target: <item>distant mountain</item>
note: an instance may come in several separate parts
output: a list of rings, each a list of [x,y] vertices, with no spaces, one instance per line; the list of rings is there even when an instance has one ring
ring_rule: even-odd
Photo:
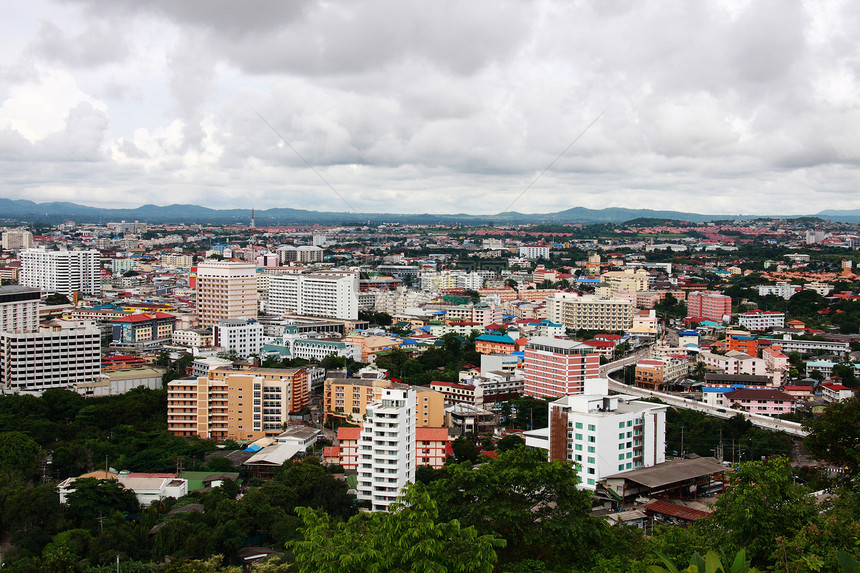
[[[273,208],[254,212],[257,225],[333,224],[354,223],[379,224],[383,223],[418,224],[460,224],[471,225],[492,223],[503,224],[596,224],[603,223],[618,224],[637,219],[670,220],[693,222],[702,222],[720,220],[748,220],[762,217],[714,215],[644,209],[609,208],[596,210],[582,207],[575,207],[559,212],[540,214],[526,214],[512,211],[491,215],[443,214],[411,214],[324,212],[287,208]],[[118,222],[122,220],[155,223],[244,224],[250,224],[251,209],[215,209],[194,205],[175,205],[160,206],[149,204],[131,209],[115,209],[99,208],[64,202],[37,203],[27,200],[0,199],[0,220],[12,222],[56,223],[68,220],[90,223]],[[841,222],[860,223],[860,210],[848,211],[822,211],[817,217]]]

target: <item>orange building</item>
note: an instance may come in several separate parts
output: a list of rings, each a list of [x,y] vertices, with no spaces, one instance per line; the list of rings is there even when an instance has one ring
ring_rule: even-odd
[[[637,387],[653,390],[660,390],[663,384],[665,363],[660,360],[653,360],[648,359],[644,360],[640,360],[636,363],[635,370],[635,383]]]
[[[281,433],[290,413],[298,412],[308,404],[309,379],[307,371],[303,369],[254,369],[243,371],[235,371],[229,368],[212,370],[208,376],[192,380],[174,380],[168,384],[167,422],[169,432],[179,436],[198,436],[205,439],[222,440],[252,440]]]
[[[728,350],[733,350],[745,353],[752,357],[758,357],[759,349],[759,342],[756,336],[746,336],[732,335],[727,340],[727,346]]]
[[[382,390],[389,386],[406,387],[386,379],[370,380],[346,378],[332,378],[324,381],[323,403],[326,414],[358,420],[363,419],[368,404],[382,399]],[[444,425],[444,395],[424,386],[415,386],[416,396],[416,427],[440,427]]]
[[[446,428],[417,427],[414,429],[415,435],[415,460],[417,466],[428,466],[438,470],[443,467],[447,458],[453,454],[452,441]],[[353,470],[358,469],[359,451],[359,444],[362,428],[354,427],[340,427],[337,434],[338,446],[324,448],[324,458],[327,463],[333,463],[341,465],[345,470]]]

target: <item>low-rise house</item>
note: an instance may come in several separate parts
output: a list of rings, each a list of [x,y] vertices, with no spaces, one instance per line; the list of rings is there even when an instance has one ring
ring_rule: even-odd
[[[175,474],[169,473],[117,473],[110,471],[96,471],[76,477],[70,477],[58,484],[59,500],[61,504],[66,504],[70,493],[75,490],[74,484],[78,479],[93,478],[103,480],[108,479],[117,481],[126,489],[134,491],[138,501],[143,507],[147,507],[154,501],[158,501],[168,498],[178,499],[188,494],[188,481],[180,478]]]
[[[779,390],[768,388],[759,389],[741,388],[725,394],[724,399],[732,408],[765,415],[777,415],[795,412],[795,397]]]
[[[821,385],[821,390],[822,396],[826,402],[836,402],[852,398],[855,394],[854,390],[837,383],[830,382],[826,382]]]

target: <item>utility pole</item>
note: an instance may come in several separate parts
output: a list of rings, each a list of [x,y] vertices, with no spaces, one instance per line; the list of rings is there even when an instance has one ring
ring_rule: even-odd
[[[723,448],[724,449],[723,441],[722,436],[722,428],[719,431],[719,444],[716,451],[716,458],[722,463],[724,456]]]
[[[681,457],[684,457],[684,430],[685,428],[683,424],[681,427],[681,437],[680,448],[680,452],[679,452]]]

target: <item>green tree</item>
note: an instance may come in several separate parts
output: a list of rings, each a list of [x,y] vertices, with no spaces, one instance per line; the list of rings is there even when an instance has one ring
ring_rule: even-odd
[[[67,296],[61,293],[50,293],[45,299],[45,305],[49,306],[60,305],[64,305],[71,304],[71,302]]]
[[[505,564],[532,559],[567,567],[584,563],[600,549],[599,540],[603,523],[591,518],[591,494],[578,488],[579,479],[573,465],[564,462],[547,460],[544,452],[522,446],[498,454],[498,458],[474,468],[468,464],[456,464],[445,467],[446,478],[434,480],[427,486],[433,500],[439,504],[441,520],[457,520],[464,525],[476,527],[479,533],[496,535],[507,540],[507,545],[500,557]]]
[[[795,483],[793,471],[787,458],[778,457],[767,461],[745,463],[733,474],[728,488],[717,500],[711,517],[696,524],[713,532],[715,542],[725,541],[727,548],[737,549],[746,548],[755,565],[764,565],[775,546],[776,540],[781,537],[791,537],[817,514],[817,507],[807,488]]]
[[[844,476],[849,480],[855,480],[860,474],[860,397],[855,397],[850,399],[834,403],[828,406],[820,416],[804,422],[804,427],[809,433],[804,439],[804,449],[818,459],[824,461],[844,470]]]
[[[832,372],[833,376],[839,376],[842,380],[842,384],[848,387],[852,387],[853,388],[858,386],[858,380],[854,368],[854,364],[850,363],[841,363],[834,365]]]
[[[0,468],[4,468],[17,473],[24,479],[30,479],[35,475],[39,460],[40,450],[38,443],[28,436],[20,432],[0,432]]]
[[[682,571],[692,573],[758,573],[758,569],[750,568],[750,561],[746,559],[745,550],[739,550],[734,557],[730,559],[725,556],[714,551],[708,551],[704,557],[698,553],[694,553],[687,568],[681,570],[668,558],[661,554],[657,555],[667,567],[653,566],[647,566],[647,573],[678,573]]]
[[[135,513],[139,511],[140,507],[134,492],[124,488],[117,480],[101,480],[93,478],[79,478],[74,483],[74,490],[67,495],[68,515],[75,523],[91,525],[98,518],[107,516],[115,512],[124,513]]]
[[[305,525],[302,540],[286,544],[288,549],[294,553],[299,572],[340,573],[344,571],[382,571],[442,572],[447,571],[492,572],[497,559],[495,548],[504,546],[504,540],[492,535],[480,535],[474,527],[464,527],[457,521],[440,521],[438,508],[421,486],[411,485],[405,491],[401,503],[391,505],[389,513],[361,513],[340,524],[321,511],[308,508],[297,509]]]

